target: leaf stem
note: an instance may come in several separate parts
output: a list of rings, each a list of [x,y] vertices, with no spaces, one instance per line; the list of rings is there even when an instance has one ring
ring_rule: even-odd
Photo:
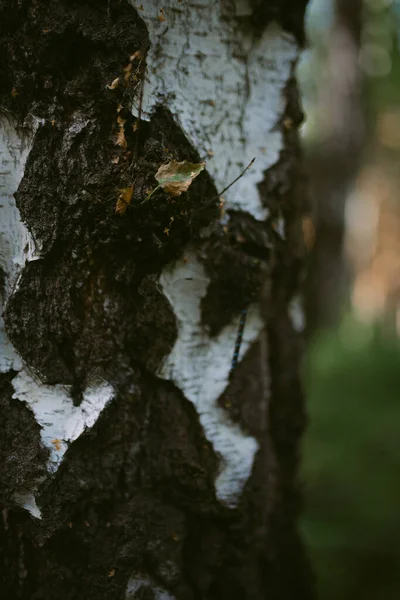
[[[149,200],[152,195],[162,186],[160,184],[156,186],[148,195],[141,203],[142,204]]]

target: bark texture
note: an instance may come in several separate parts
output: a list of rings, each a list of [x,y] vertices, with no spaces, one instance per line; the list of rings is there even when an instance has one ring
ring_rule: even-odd
[[[159,103],[139,126],[129,107],[138,98],[145,57],[153,41],[140,10],[121,0],[0,1],[0,76],[1,121],[5,147],[1,174],[12,193],[5,196],[2,261],[4,331],[0,331],[4,358],[0,375],[1,457],[0,582],[4,599],[115,600],[124,598],[238,600],[312,598],[310,572],[295,525],[301,504],[296,479],[299,437],[304,429],[303,399],[297,371],[301,342],[293,316],[303,260],[301,225],[304,204],[297,127],[302,118],[295,79],[290,77],[282,96],[282,110],[274,124],[283,141],[278,160],[267,170],[257,188],[266,219],[232,208],[221,222],[215,182],[207,171],[195,179],[187,194],[171,199],[161,192],[151,201],[142,203],[160,165],[173,159],[197,162],[203,158],[166,104]],[[195,279],[208,281],[199,308],[199,328],[204,332],[197,349],[216,347],[224,336],[233,342],[241,308],[256,305],[245,347],[250,349],[229,381],[226,367],[217,400],[201,410],[200,392],[191,394],[189,383],[167,373],[164,367],[182,331],[180,313],[174,312],[173,293]],[[301,41],[305,2],[246,2],[238,23],[258,36],[273,18],[279,21],[293,40]],[[124,216],[114,213],[119,191],[133,184],[133,199]],[[251,458],[249,475],[238,492],[235,485],[242,475],[234,452]],[[176,260],[189,265],[188,278],[167,279]],[[116,76],[123,82],[127,69],[131,78],[111,89]],[[239,3],[221,2],[222,8],[236,8]]]

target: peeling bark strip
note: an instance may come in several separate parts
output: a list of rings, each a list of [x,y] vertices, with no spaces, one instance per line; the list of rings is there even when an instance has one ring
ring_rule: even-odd
[[[311,598],[308,570],[295,527],[299,504],[295,486],[297,445],[304,421],[297,370],[298,340],[291,318],[299,303],[297,294],[301,261],[299,170],[296,124],[302,119],[292,74],[302,34],[303,2],[211,0],[129,2],[121,0],[70,0],[0,2],[0,192],[0,265],[3,320],[0,324],[0,500],[4,508],[0,522],[0,586],[9,600],[56,598],[72,600],[170,599],[245,600]],[[160,167],[172,162],[208,163],[184,193],[172,198],[163,188],[151,195]],[[239,367],[229,376],[239,316],[243,306],[249,306]],[[220,215],[217,192],[233,181],[255,154],[257,163],[226,193],[225,214]],[[142,120],[138,128],[139,87],[147,63]],[[115,206],[130,194],[123,211]]]

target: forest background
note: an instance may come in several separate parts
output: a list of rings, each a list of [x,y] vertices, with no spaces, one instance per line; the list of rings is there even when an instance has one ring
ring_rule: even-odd
[[[306,505],[302,527],[316,573],[319,599],[395,599],[400,594],[399,547],[400,454],[398,430],[400,419],[399,391],[400,385],[400,207],[399,184],[400,130],[400,2],[396,0],[312,0],[307,11],[308,50],[304,53],[299,70],[307,120],[302,130],[313,202],[313,213],[303,224],[309,251],[309,273],[307,285],[309,332],[304,371],[310,425],[303,446],[303,481]]]

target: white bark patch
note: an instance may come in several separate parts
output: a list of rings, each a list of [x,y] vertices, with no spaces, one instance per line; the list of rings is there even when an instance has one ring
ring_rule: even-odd
[[[22,221],[13,195],[16,191],[23,176],[26,161],[32,145],[33,135],[32,131],[18,132],[11,118],[3,114],[0,118],[0,266],[4,273],[5,277],[3,294],[0,293],[0,373],[5,373],[12,369],[19,370],[22,366],[20,358],[9,341],[5,332],[2,314],[6,301],[17,282],[19,274],[27,261],[37,258],[34,241],[30,233]]]
[[[251,473],[254,457],[258,449],[257,441],[252,437],[243,433],[239,426],[231,422],[226,412],[215,403],[227,385],[239,320],[223,329],[218,336],[211,338],[201,325],[201,300],[206,294],[209,281],[202,266],[193,255],[185,253],[186,263],[183,259],[170,267],[165,269],[160,278],[163,291],[171,304],[177,319],[178,329],[178,336],[171,353],[159,373],[161,377],[174,381],[188,399],[192,401],[198,412],[199,418],[207,438],[221,458],[221,469],[216,481],[216,493],[219,500],[230,507],[235,507],[243,488]],[[248,312],[240,356],[244,355],[249,346],[255,341],[264,326],[257,305],[252,305]]]
[[[45,385],[23,368],[12,381],[15,392],[12,397],[26,402],[33,412],[37,421],[41,427],[41,442],[51,451],[47,466],[49,473],[54,473],[58,468],[69,445],[81,435],[85,429],[93,426],[104,408],[112,398],[115,390],[108,383],[101,381],[88,387],[83,394],[83,401],[79,407],[74,406],[70,393],[70,387],[59,385]],[[36,502],[35,495],[42,481],[38,481],[30,490],[21,490],[14,495],[14,500],[21,506],[30,512],[35,518],[41,518],[41,512]]]
[[[70,393],[70,387],[61,385],[46,385],[24,369],[11,381],[15,391],[13,397],[26,402],[33,412],[37,421],[41,426],[41,438],[43,443],[50,451],[50,457],[47,465],[49,472],[54,472],[58,467],[70,443],[77,439],[86,429],[94,425],[103,409],[113,396],[113,389],[110,385],[103,381],[93,384],[84,391],[82,403],[78,406],[74,406]]]
[[[49,472],[54,472],[58,467],[70,443],[79,437],[85,429],[93,426],[103,409],[113,396],[113,388],[105,381],[97,381],[87,387],[83,395],[83,401],[79,407],[74,407],[68,386],[43,384],[22,362],[21,358],[7,337],[2,316],[0,316],[0,372],[19,371],[12,381],[15,392],[12,397],[25,402],[31,409],[41,427],[41,440],[50,451],[50,457],[47,465]],[[5,275],[4,296],[1,300],[1,313],[17,284],[21,271],[27,262],[39,258],[34,240],[22,220],[13,195],[16,191],[23,176],[26,161],[32,146],[35,131],[41,120],[33,118],[35,127],[31,130],[18,131],[11,118],[3,117],[0,120],[0,263]],[[30,490],[21,490],[14,496],[17,503],[30,511],[33,516],[40,518],[40,510],[35,501],[36,485]]]
[[[248,0],[234,3],[235,14],[229,14],[224,7],[224,3],[213,0],[149,0],[130,0],[148,27],[151,45],[147,58],[148,70],[144,89],[143,118],[149,118],[152,111],[159,105],[167,107],[172,113],[177,123],[207,163],[207,169],[214,178],[217,188],[221,190],[237,177],[252,158],[257,157],[254,166],[226,194],[226,207],[244,210],[250,213],[257,219],[264,220],[268,213],[261,203],[257,186],[264,176],[264,171],[276,163],[283,145],[282,135],[278,124],[285,109],[283,90],[291,75],[293,66],[298,54],[298,46],[293,36],[283,32],[277,24],[271,24],[257,39],[245,18],[251,13]]]
[[[14,495],[14,499],[16,503],[26,510],[31,513],[31,515],[38,519],[42,518],[40,510],[38,506],[33,492],[37,492],[37,487],[32,491],[22,491]]]
[[[132,576],[128,582],[125,598],[125,600],[134,600],[137,598],[141,597],[144,592],[143,588],[149,588],[152,592],[154,600],[175,600],[175,597],[168,592],[164,590],[148,577],[143,576],[135,574],[136,575]]]

